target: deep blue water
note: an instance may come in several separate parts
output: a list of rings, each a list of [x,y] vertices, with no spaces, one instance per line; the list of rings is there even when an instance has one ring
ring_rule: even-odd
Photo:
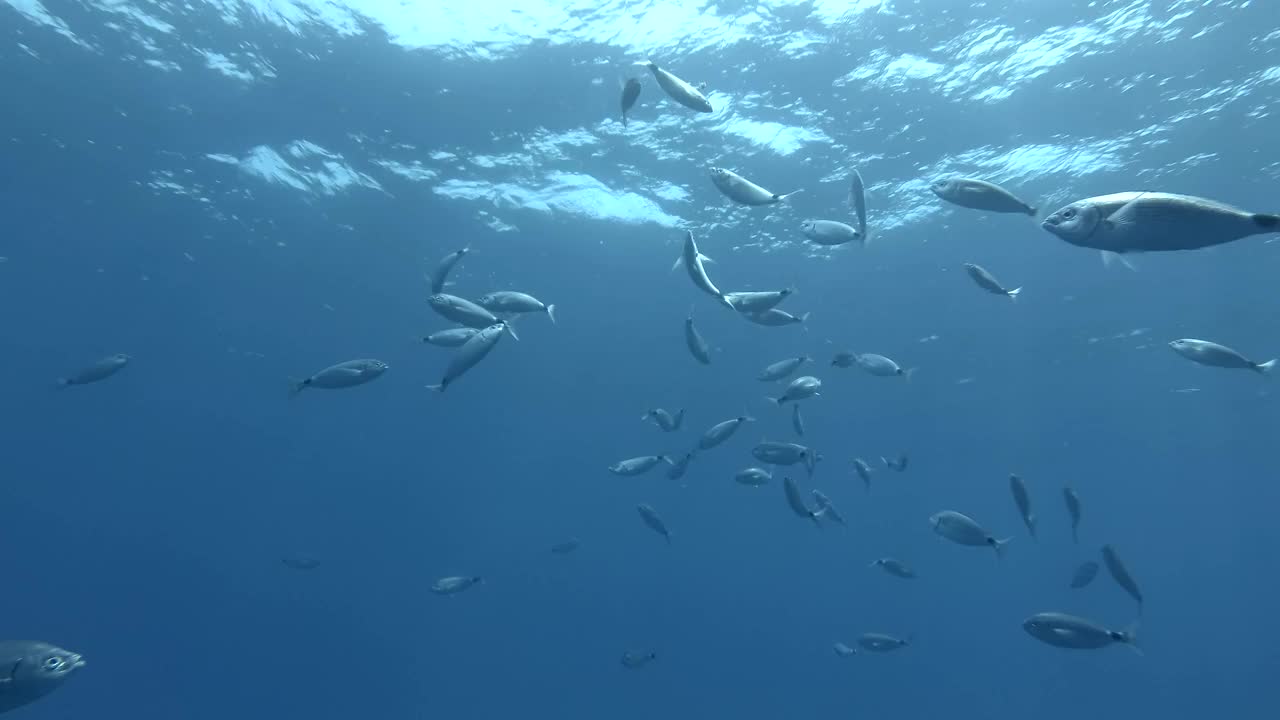
[[[90,664],[55,694],[15,713],[35,719],[91,713],[109,717],[795,717],[835,714],[905,717],[1268,717],[1276,700],[1277,413],[1273,379],[1194,366],[1165,347],[1175,337],[1216,339],[1262,361],[1280,354],[1276,245],[1262,235],[1208,251],[1136,258],[1135,273],[1043,233],[1031,219],[944,207],[923,184],[937,173],[962,172],[1004,182],[1048,211],[1079,197],[1143,188],[1204,195],[1262,212],[1277,211],[1280,7],[1251,2],[1073,2],[966,8],[947,2],[704,6],[671,28],[671,3],[576,5],[567,20],[541,4],[445,5],[370,5],[357,26],[313,18],[281,26],[282,4],[59,3],[10,0],[0,8],[4,233],[0,233],[4,456],[0,506],[6,577],[0,636],[47,641],[85,654]],[[851,521],[819,530],[787,511],[780,480],[754,490],[731,481],[760,439],[793,440],[789,413],[770,406],[755,375],[769,361],[812,353],[824,395],[805,402],[806,443],[824,454],[813,480]],[[559,324],[532,316],[444,395],[430,393],[450,354],[414,338],[448,326],[427,307],[424,276],[445,253],[466,245],[450,293],[521,289],[558,305]],[[1104,574],[1087,590],[1067,590],[1071,570],[1106,543],[1116,544],[1146,593],[1141,657],[1122,648],[1070,652],[1036,643],[1019,625],[1032,612],[1061,609],[1122,629],[1136,617],[1135,604]],[[784,308],[813,314],[805,329],[751,326],[670,272],[685,226],[695,233],[723,290],[799,288]],[[708,80],[719,114],[699,118],[664,99],[649,75],[628,131],[616,120],[617,82],[648,54],[692,81]],[[685,481],[610,476],[605,467],[628,456],[683,452],[704,429],[745,409],[760,420],[694,462]],[[846,218],[847,173],[856,166],[869,184],[871,245],[817,252],[797,231],[805,217]],[[357,357],[379,357],[392,369],[368,386],[287,397],[287,380]],[[937,538],[927,519],[942,508],[964,511],[1013,541],[1005,560]],[[804,188],[789,204],[751,211],[730,206],[705,177],[709,164],[730,166],[780,192]],[[883,353],[919,370],[910,384],[828,366],[837,349]],[[135,359],[108,382],[56,391],[53,380],[117,351]],[[915,637],[898,653],[837,658],[830,647],[869,631]],[[1008,493],[1008,473],[1026,477],[1042,524],[1038,543],[1026,536]],[[959,266],[976,261],[1025,291],[1016,304],[978,291]],[[912,459],[907,473],[878,472],[867,494],[850,463],[903,451]],[[689,310],[715,350],[710,368],[694,363],[681,335]],[[649,407],[686,408],[683,432],[667,436],[637,418]],[[1085,502],[1080,546],[1072,545],[1060,491],[1071,482]],[[866,566],[885,554],[908,560],[922,577],[904,583]],[[451,598],[429,588],[445,575],[483,575],[484,584]],[[669,548],[636,517],[637,503],[653,504],[673,531]],[[659,659],[637,672],[621,667],[621,653],[653,649]],[[225,54],[242,75],[211,68],[201,51]],[[322,562],[301,573],[280,560],[301,553]],[[582,548],[562,558],[549,547],[572,536]]]

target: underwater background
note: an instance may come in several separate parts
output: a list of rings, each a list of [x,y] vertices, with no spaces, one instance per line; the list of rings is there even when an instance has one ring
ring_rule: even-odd
[[[423,2],[8,0],[0,1],[1,320],[3,471],[0,475],[1,636],[46,641],[83,653],[89,665],[49,698],[13,712],[28,717],[365,717],[766,718],[869,713],[894,717],[1271,717],[1278,691],[1276,380],[1194,366],[1165,346],[1175,337],[1212,338],[1263,361],[1280,353],[1279,246],[1267,235],[1204,251],[1137,256],[1135,273],[1056,239],[1029,217],[979,214],[943,204],[927,190],[930,178],[955,172],[1001,182],[1047,213],[1078,198],[1143,188],[1205,196],[1264,213],[1280,209],[1280,4],[1242,1],[850,2]],[[557,305],[557,323],[533,316],[445,394],[432,393],[450,354],[420,339],[449,325],[428,307],[425,275],[446,253],[469,246],[447,292],[526,291]],[[1104,576],[1082,591],[1067,588],[1072,569],[1108,542],[1120,549],[1146,595],[1140,656],[1123,648],[1072,652],[1036,643],[1019,625],[1031,613],[1061,609],[1122,629],[1138,616],[1134,602]],[[754,379],[766,363],[810,353],[824,394],[805,403],[806,444],[823,453],[813,478],[784,467],[761,489],[733,483],[760,439],[794,440],[789,414],[764,400],[777,389]],[[722,290],[797,288],[786,309],[812,313],[805,325],[766,329],[731,315],[670,270],[687,229],[693,230]],[[757,418],[723,446],[699,455],[684,478],[612,476],[605,467],[628,456],[683,453],[709,425],[745,412]],[[846,219],[851,170],[867,181],[869,245],[828,249],[806,243],[798,227],[808,217]],[[954,507],[1013,540],[1003,560],[940,540],[927,518]],[[364,356],[391,366],[368,386],[288,397],[286,380]],[[793,199],[761,210],[730,205],[705,176],[710,165],[732,168]],[[781,476],[824,490],[850,522],[818,529],[785,509]],[[636,63],[648,58],[706,88],[717,112],[699,116],[675,105]],[[886,354],[917,370],[909,384],[829,365],[845,349]],[[102,384],[55,390],[55,380],[114,352],[133,357],[127,369]],[[913,637],[900,652],[837,657],[830,647],[869,631]],[[1041,522],[1038,542],[1026,534],[1007,491],[1010,472],[1026,478]],[[973,288],[961,264],[975,261],[1023,292],[1015,304]],[[714,350],[710,367],[692,361],[682,336],[690,311]],[[685,427],[669,435],[637,418],[650,407],[685,408]],[[1079,545],[1073,544],[1060,490],[1070,483],[1085,503]],[[921,576],[907,583],[866,566],[882,555],[908,560]],[[639,502],[657,507],[673,533],[669,547],[636,518]],[[450,574],[485,578],[465,594],[438,596],[430,584]],[[625,77],[645,86],[624,129],[617,101]],[[655,651],[657,660],[635,671],[617,662],[624,651]],[[850,469],[854,456],[878,465],[869,493]],[[878,466],[903,451],[912,461],[902,474]],[[281,562],[302,554],[321,563],[304,573]],[[571,536],[582,546],[567,556],[549,550]]]

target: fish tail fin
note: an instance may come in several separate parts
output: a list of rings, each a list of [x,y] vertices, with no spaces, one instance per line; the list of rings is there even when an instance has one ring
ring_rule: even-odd
[[[797,190],[783,194],[776,194],[772,197],[775,201],[780,202],[789,198],[803,191],[803,189],[799,189]]]
[[[505,332],[509,334],[514,340],[519,341],[520,339],[516,332],[515,333],[514,325],[517,315],[504,320],[503,323]]]
[[[774,403],[780,407],[785,403],[785,396],[771,397],[773,396],[766,396],[766,399]]]
[[[436,384],[430,385],[426,385],[425,388],[434,392],[439,393],[444,393],[447,387],[447,383],[443,382]]]
[[[1104,268],[1108,268],[1118,262],[1131,271],[1137,271],[1136,265],[1122,254],[1110,251],[1102,250],[1100,252]]]
[[[555,304],[550,304],[546,306],[546,312],[549,318],[554,325],[556,322],[556,317],[555,312],[556,308]]]
[[[1139,644],[1139,638],[1140,620],[1135,620],[1122,632],[1123,642],[1132,650],[1140,656],[1145,656]]]
[[[674,272],[681,267],[684,263],[683,252],[677,258],[673,264],[670,272]]]
[[[1021,293],[1023,288],[1019,287],[1011,290],[1006,291],[1006,295],[1009,297],[1011,301],[1016,302],[1018,297]]]
[[[1280,230],[1280,215],[1268,214],[1254,214],[1252,218],[1255,224],[1262,228],[1273,231]]]
[[[1006,551],[1006,546],[1011,542],[1012,537],[999,539],[992,538],[992,545],[998,559],[1003,559]]]
[[[1024,212],[1028,215],[1032,217],[1036,217],[1038,213],[1037,207],[1027,206]]]
[[[906,381],[911,382],[914,375],[918,369],[915,367],[905,369],[903,374]]]
[[[1033,539],[1034,540],[1038,541],[1037,533],[1038,519],[1036,515],[1033,514],[1028,517],[1028,526],[1029,532]]]
[[[290,377],[292,378],[288,378],[289,387],[288,396],[291,398],[297,396],[308,384],[306,380],[300,380]]]
[[[738,310],[723,292],[718,297],[722,304],[732,310]]]
[[[1255,365],[1254,369],[1261,374],[1267,375],[1274,369],[1277,363],[1278,359],[1273,359],[1266,362]]]

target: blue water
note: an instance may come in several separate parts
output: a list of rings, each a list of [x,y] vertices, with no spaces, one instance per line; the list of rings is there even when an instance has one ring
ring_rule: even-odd
[[[1136,258],[1133,273],[1049,236],[1030,219],[947,207],[926,190],[934,175],[957,172],[1002,182],[1047,212],[1081,197],[1142,188],[1202,195],[1265,213],[1277,211],[1280,9],[1268,2],[1056,2],[963,8],[954,2],[680,3],[209,3],[6,1],[0,9],[1,163],[0,357],[4,357],[0,530],[5,572],[0,636],[48,641],[84,654],[90,664],[53,695],[17,712],[26,717],[696,717],[1268,717],[1276,701],[1276,392],[1264,377],[1191,365],[1165,347],[1175,337],[1215,339],[1261,361],[1280,353],[1277,246],[1258,236],[1208,251]],[[769,406],[754,375],[770,361],[812,353],[824,395],[805,402],[806,442],[825,456],[812,480],[851,522],[818,530],[786,509],[779,480],[756,490],[731,481],[760,439],[794,440],[788,412]],[[559,324],[533,316],[442,396],[430,392],[450,354],[414,338],[449,326],[429,310],[424,272],[457,247],[471,246],[448,290],[468,297],[513,288],[557,304]],[[1061,609],[1122,629],[1136,617],[1136,605],[1104,573],[1086,590],[1066,589],[1073,567],[1114,543],[1146,593],[1141,657],[1123,648],[1070,652],[1035,642],[1019,626],[1033,612]],[[696,234],[724,290],[799,288],[783,308],[812,314],[807,327],[765,328],[743,322],[669,270],[686,226]],[[704,429],[745,409],[760,420],[694,462],[685,480],[613,477],[605,467],[633,455],[683,452]],[[718,113],[700,117],[667,101],[648,74],[628,130],[617,119],[618,84],[647,56],[707,89]],[[871,245],[826,250],[805,244],[797,228],[806,217],[847,220],[847,177],[855,167],[867,181]],[[287,396],[287,380],[360,356],[387,361],[387,375],[364,387]],[[927,519],[942,508],[963,511],[1012,541],[1006,559],[939,539]],[[710,164],[730,167],[778,192],[805,191],[783,206],[749,211],[729,204],[705,177]],[[828,366],[837,349],[884,353],[918,370],[910,384]],[[56,391],[53,380],[118,351],[135,359],[108,382]],[[915,637],[901,652],[837,658],[830,647],[869,631]],[[1026,536],[1008,493],[1008,473],[1026,477],[1041,524],[1038,543]],[[977,290],[959,266],[974,261],[1024,292],[1016,304]],[[907,473],[877,472],[869,494],[851,472],[852,457],[911,456]],[[710,368],[693,362],[681,334],[689,310],[715,350]],[[686,408],[684,430],[669,436],[637,418],[650,407]],[[1080,546],[1072,545],[1060,490],[1071,482],[1085,503]],[[886,554],[911,563],[921,578],[904,583],[866,566]],[[482,585],[449,598],[428,589],[445,575],[483,575]],[[672,530],[670,547],[638,520],[636,504],[653,504]],[[649,666],[629,672],[618,661],[624,651],[656,651]],[[290,570],[280,559],[301,554],[322,561],[314,572]],[[551,545],[577,536],[578,552],[553,556]]]

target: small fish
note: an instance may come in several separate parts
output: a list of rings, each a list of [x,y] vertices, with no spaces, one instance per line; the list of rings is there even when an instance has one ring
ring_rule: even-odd
[[[812,455],[812,451],[805,446],[793,443],[774,442],[766,441],[758,444],[752,449],[752,453],[755,458],[764,464],[785,466],[807,461]]]
[[[794,288],[775,291],[738,292],[724,294],[725,298],[734,309],[742,313],[752,313],[765,312],[773,308],[795,292]]]
[[[879,567],[889,574],[902,579],[915,579],[917,576],[913,570],[897,559],[891,558],[881,558],[871,562],[870,567]]]
[[[127,366],[132,357],[126,354],[115,354],[102,359],[70,376],[59,378],[56,383],[60,387],[68,387],[74,385],[83,385],[101,381],[107,379]]]
[[[970,178],[954,177],[934,180],[930,185],[930,190],[940,199],[962,207],[993,212],[1023,214],[1034,216],[1037,210],[1000,186],[981,180]]]
[[[905,472],[908,466],[909,459],[907,453],[901,453],[896,460],[881,456],[881,460],[886,468],[899,472]]]
[[[849,204],[853,209],[858,220],[859,231],[865,245],[868,241],[866,229],[866,205],[864,184],[860,174],[856,169],[851,171],[849,198]]]
[[[658,84],[668,96],[680,104],[690,109],[704,113],[711,113],[715,110],[700,89],[671,73],[661,68],[654,62],[646,60],[638,64],[648,68],[653,74]]]
[[[902,639],[890,635],[878,633],[867,633],[860,636],[857,642],[863,649],[874,652],[889,652],[907,647],[911,644],[911,639]]]
[[[792,196],[801,191],[797,190],[784,194],[776,194],[744,178],[729,170],[718,167],[712,167],[709,172],[712,182],[724,195],[737,204],[748,206],[761,206],[775,204]]]
[[[652,455],[650,456],[642,456],[626,459],[618,462],[608,468],[610,472],[622,476],[637,476],[648,472],[662,462],[673,463],[666,455]]]
[[[432,309],[445,318],[460,325],[481,330],[491,327],[501,321],[498,317],[488,310],[473,302],[457,296],[437,292],[428,298],[428,302]],[[513,339],[519,339],[508,322],[504,327]]]
[[[469,327],[461,327],[448,329],[431,334],[422,338],[423,342],[443,347],[460,347],[481,330]]]
[[[716,447],[730,438],[743,423],[754,422],[756,419],[746,414],[718,423],[707,430],[700,439],[698,445],[699,449],[706,450]]]
[[[789,376],[805,363],[813,360],[808,356],[798,356],[776,362],[769,365],[757,376],[757,379],[763,382],[773,382]]]
[[[1140,653],[1137,643],[1137,623],[1124,631],[1110,630],[1089,620],[1057,612],[1047,612],[1033,615],[1024,620],[1022,624],[1025,631],[1033,637],[1047,644],[1062,648],[1075,649],[1099,649],[1115,644],[1123,644]]]
[[[664,522],[653,508],[647,504],[641,504],[637,506],[637,510],[641,518],[645,525],[655,532],[663,536],[669,545],[671,541],[671,535]]]
[[[656,408],[646,412],[641,418],[642,421],[652,420],[662,430],[666,432],[672,432],[678,430],[681,426],[684,415],[684,409],[680,410],[674,415],[664,409]]]
[[[909,382],[916,369],[904,369],[893,360],[885,356],[872,353],[864,353],[862,354],[854,354],[853,361],[862,369],[872,375],[880,377],[903,377]]]
[[[834,356],[831,363],[832,367],[848,368],[857,363],[857,354],[846,351],[840,351]]]
[[[685,324],[685,334],[686,344],[692,356],[700,363],[706,365],[710,365],[710,351],[709,346],[705,340],[696,329],[692,315],[691,313],[687,318]]]
[[[1168,345],[1178,354],[1196,363],[1207,366],[1231,369],[1247,369],[1265,375],[1271,372],[1277,363],[1277,359],[1272,359],[1266,362],[1259,363],[1246,358],[1236,351],[1223,345],[1207,341],[1187,338],[1171,341]]]
[[[1011,474],[1009,480],[1011,493],[1021,517],[1032,538],[1036,539],[1036,518],[1031,509],[1031,502],[1025,482],[1021,477],[1015,474]]]
[[[871,475],[873,471],[870,465],[860,458],[855,458],[853,461],[855,472],[864,483],[866,491],[869,491],[871,487]]]
[[[430,283],[432,294],[438,294],[442,293],[448,276],[458,262],[471,251],[468,247],[451,252],[440,260],[430,276]]]
[[[697,454],[693,451],[691,451],[672,463],[667,472],[667,478],[673,480],[679,480],[685,475],[690,464]]]
[[[817,489],[812,489],[811,493],[815,501],[816,513],[842,526],[847,526],[847,522],[834,506],[829,497]]]
[[[1142,613],[1144,601],[1143,595],[1138,585],[1118,555],[1114,547],[1108,544],[1103,546],[1102,553],[1105,564],[1110,574],[1118,585],[1137,601],[1140,615]]]
[[[784,493],[789,507],[797,516],[811,519],[817,527],[821,527],[819,519],[822,514],[822,510],[811,510],[807,505],[795,481],[789,477],[785,477],[783,481]]]
[[[800,406],[798,403],[793,405],[792,421],[792,425],[797,435],[802,436],[805,434],[805,425],[801,413]]]
[[[804,324],[811,313],[806,312],[797,316],[775,308],[766,311],[751,313],[741,313],[744,317],[752,322],[763,326],[778,327],[794,324]]]
[[[1077,589],[1083,588],[1091,584],[1098,574],[1100,567],[1098,563],[1093,561],[1087,561],[1078,566],[1074,572],[1070,582],[1070,588]]]
[[[683,265],[694,285],[705,293],[718,299],[723,304],[732,309],[736,309],[732,302],[714,284],[707,273],[704,263],[714,261],[701,253],[691,232],[686,230],[686,237],[681,254],[676,260],[672,268],[672,272]]]
[[[983,268],[975,264],[966,263],[962,266],[978,286],[991,293],[1006,296],[1015,301],[1022,291],[1021,287],[1010,289],[1006,289],[993,275]]]
[[[817,244],[827,246],[837,246],[856,241],[864,244],[864,237],[858,229],[841,222],[825,220],[804,220],[801,225],[801,232],[808,239]]]
[[[0,714],[32,703],[55,691],[78,670],[86,666],[86,662],[82,655],[39,641],[8,640],[0,642],[0,687]]]
[[[656,652],[648,651],[650,652],[624,652],[621,659],[621,663],[626,669],[636,670],[642,668],[657,658]]]
[[[1063,498],[1070,518],[1073,541],[1078,543],[1078,529],[1081,519],[1082,509],[1081,502],[1077,493],[1072,487],[1066,486],[1063,490]]]
[[[545,313],[554,325],[556,321],[555,310],[556,306],[552,304],[546,304],[534,297],[525,293],[513,291],[499,291],[486,294],[477,300],[477,304],[493,313],[502,313],[510,315],[532,313]]]
[[[501,320],[493,325],[478,332],[457,350],[447,366],[439,384],[425,386],[431,390],[442,393],[453,383],[487,356],[500,340],[507,328],[507,323]]]
[[[442,595],[451,595],[460,593],[469,589],[482,582],[482,578],[478,576],[451,576],[438,579],[431,585],[431,592]]]
[[[971,518],[958,512],[952,511],[942,511],[930,517],[930,523],[936,533],[958,544],[978,547],[985,546],[992,547],[995,551],[998,558],[1003,556],[1005,547],[1013,538],[998,539]]]
[[[772,477],[771,473],[763,469],[754,467],[750,467],[736,473],[734,477],[735,481],[740,484],[755,487],[759,487],[765,485],[771,481]]]
[[[349,388],[370,382],[381,376],[389,367],[386,363],[375,359],[358,359],[337,364],[324,369],[305,379],[290,381],[290,395],[295,396],[306,388],[333,389]]]
[[[856,649],[842,642],[837,642],[833,644],[833,649],[836,655],[840,657],[848,657],[856,655],[857,653]]]
[[[635,78],[628,78],[622,88],[621,99],[621,109],[622,123],[625,129],[628,121],[627,113],[636,104],[642,88],[640,81]]]
[[[573,553],[579,548],[581,543],[578,538],[571,538],[552,545],[551,552],[557,555],[565,555]]]
[[[321,564],[320,560],[311,556],[303,555],[291,555],[280,559],[285,566],[295,570],[300,570],[304,571],[317,569]]]
[[[792,381],[780,396],[768,398],[780,406],[788,402],[795,402],[820,395],[821,385],[820,379],[812,376],[802,376]]]

